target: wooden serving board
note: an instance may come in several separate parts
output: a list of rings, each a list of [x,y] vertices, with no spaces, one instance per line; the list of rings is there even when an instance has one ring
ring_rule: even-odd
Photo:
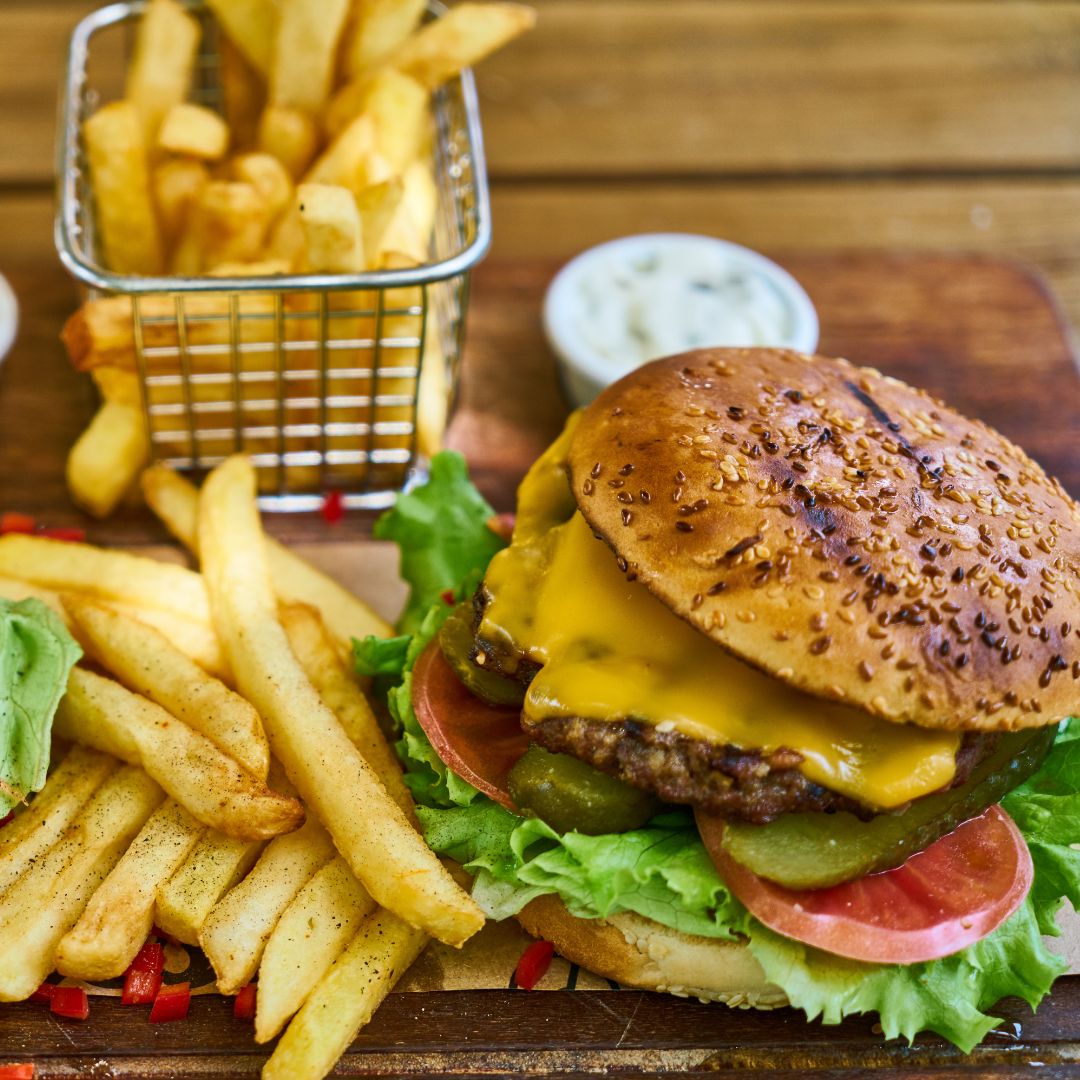
[[[1041,1064],[1040,1076],[1080,1075],[1080,976],[1063,977],[1034,1018],[1025,1003],[1010,998],[994,1011],[1007,1021],[968,1057],[938,1037],[920,1036],[911,1048],[874,1033],[875,1017],[853,1018],[834,1028],[808,1023],[797,1010],[743,1011],[635,991],[528,992],[499,990],[392,994],[340,1063],[335,1074],[407,1076],[449,1074],[582,1076],[606,1071],[629,1076],[696,1075],[736,1068],[749,1080],[801,1068],[828,1080],[864,1078],[1006,1076]],[[808,290],[822,319],[821,352],[872,365],[927,389],[969,414],[984,419],[1021,444],[1073,493],[1080,496],[1080,383],[1066,328],[1045,285],[1022,266],[978,256],[860,254],[779,257]],[[468,456],[476,481],[498,510],[513,509],[513,492],[526,467],[557,433],[567,412],[540,326],[541,295],[562,260],[490,260],[476,273],[461,402],[448,439]],[[68,502],[63,485],[63,458],[96,404],[89,380],[70,371],[56,335],[75,301],[74,290],[59,269],[31,268],[9,275],[23,305],[21,339],[0,369],[0,508],[30,512],[49,524],[83,524],[96,542],[134,544],[163,541],[166,535],[143,508],[126,508],[107,523],[90,523]],[[231,998],[194,997],[187,1022],[149,1027],[143,1009],[124,1008],[111,998],[95,998],[90,1022],[63,1020],[32,1003],[0,1005],[0,1062],[34,1060],[40,1076],[249,1077],[257,1074],[268,1050],[253,1043],[251,1024],[233,1020]],[[270,531],[291,542],[341,541],[369,535],[372,517],[356,514],[332,529],[314,515],[269,517]]]

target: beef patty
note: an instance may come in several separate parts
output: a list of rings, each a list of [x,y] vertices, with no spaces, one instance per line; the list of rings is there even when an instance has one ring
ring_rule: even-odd
[[[848,811],[867,821],[876,811],[807,779],[797,768],[804,759],[798,752],[781,747],[770,754],[688,737],[676,732],[661,732],[653,726],[630,720],[590,721],[575,717],[532,721],[522,713],[521,726],[536,742],[553,752],[569,754],[637,788],[652,792],[665,802],[693,805],[713,814],[739,819],[754,824],[765,824],[789,812]],[[976,766],[994,751],[999,733],[966,732],[956,756],[956,775],[949,787],[961,786]]]

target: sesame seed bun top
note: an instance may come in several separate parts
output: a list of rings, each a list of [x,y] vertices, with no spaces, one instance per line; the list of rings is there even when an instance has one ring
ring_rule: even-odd
[[[1003,730],[1053,723],[1080,707],[1080,511],[1058,483],[1003,436],[877,370],[785,350],[727,348],[694,351],[643,366],[604,391],[585,412],[572,443],[569,461],[571,485],[585,518],[635,577],[671,609],[739,657],[810,694],[851,703],[874,715],[933,728]]]

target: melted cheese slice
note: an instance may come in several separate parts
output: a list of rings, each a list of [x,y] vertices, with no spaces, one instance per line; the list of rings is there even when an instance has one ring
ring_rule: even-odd
[[[639,582],[627,582],[609,548],[594,536],[579,511],[568,522],[552,524],[531,513],[527,535],[515,534],[514,543],[495,557],[484,580],[489,599],[481,629],[482,637],[500,642],[542,667],[526,695],[525,712],[532,719],[578,716],[591,721],[631,719],[709,741],[769,752],[783,746],[803,754],[801,772],[810,780],[875,808],[890,809],[938,789],[952,781],[960,735],[887,722],[854,709],[805,695],[733,658],[714,642],[672,613]]]

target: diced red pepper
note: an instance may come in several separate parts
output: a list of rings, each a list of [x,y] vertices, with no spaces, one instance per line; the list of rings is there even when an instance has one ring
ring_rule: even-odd
[[[153,925],[151,929],[151,936],[159,937],[163,939],[167,942],[176,945],[182,945],[183,943],[173,936],[165,932],[159,927],[157,925]]]
[[[15,512],[5,512],[0,517],[0,535],[11,533],[33,533],[35,528],[35,519],[29,515]]]
[[[453,589],[446,589],[440,595],[440,597],[445,604],[452,605],[455,603],[455,593]]]
[[[27,1063],[23,1064],[13,1064],[0,1066],[0,1080],[33,1080],[35,1071],[35,1067],[33,1063]]]
[[[250,983],[240,989],[234,1000],[234,1017],[238,1019],[250,1020],[255,1017],[256,1009],[256,984]]]
[[[535,941],[525,950],[520,959],[515,972],[515,983],[521,989],[532,990],[547,972],[550,966],[554,952],[553,943],[546,941]]]
[[[187,1017],[190,1000],[190,982],[185,982],[162,987],[154,1002],[149,1019],[149,1023],[160,1023],[181,1020]]]
[[[54,993],[57,988],[55,984],[50,983],[46,981],[42,983],[36,991],[30,996],[29,1000],[40,1003],[50,1003]]]
[[[80,543],[85,542],[85,530],[77,527],[51,527],[39,529],[37,535],[43,537],[62,541]]]
[[[11,810],[7,815],[0,819],[0,829],[7,824],[13,819],[14,815],[14,810]]]
[[[125,976],[125,980],[120,1004],[126,1005],[154,1003],[162,987],[162,972],[129,969]]]
[[[516,519],[515,513],[500,513],[486,520],[486,527],[508,543],[512,536]]]
[[[79,1019],[87,1019],[89,1011],[86,990],[80,987],[72,987],[54,986],[50,1006],[52,1012],[65,1017]]]
[[[320,511],[323,518],[328,524],[337,524],[343,519],[345,511],[342,495],[340,491],[335,490],[328,493],[325,497]]]
[[[121,1000],[122,1004],[142,1004],[154,1002],[162,986],[164,957],[162,944],[155,942],[148,942],[142,947],[125,974],[125,981]]]

